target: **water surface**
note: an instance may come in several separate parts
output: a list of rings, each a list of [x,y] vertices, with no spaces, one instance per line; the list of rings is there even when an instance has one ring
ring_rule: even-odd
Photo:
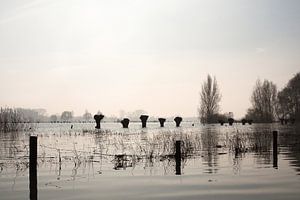
[[[140,123],[130,123],[129,129],[123,129],[119,123],[103,123],[101,131],[94,131],[94,124],[75,123],[71,130],[71,124],[37,124],[29,131],[9,133],[0,133],[0,199],[29,199],[29,180],[28,175],[29,135],[38,135],[38,199],[255,199],[298,199],[300,194],[300,150],[299,129],[292,126],[283,126],[276,124],[241,125],[227,126],[194,124],[185,121],[180,128],[175,128],[173,123],[166,123],[166,128],[160,128],[158,123],[148,123],[146,129],[142,129]],[[181,140],[183,157],[181,161],[181,175],[176,175],[175,146],[175,140]],[[273,139],[272,134],[273,130],[278,130],[278,156],[273,154]]]

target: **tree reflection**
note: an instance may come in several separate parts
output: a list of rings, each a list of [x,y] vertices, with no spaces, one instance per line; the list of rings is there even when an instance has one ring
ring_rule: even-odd
[[[203,130],[203,132],[201,135],[202,149],[204,154],[202,160],[203,158],[203,165],[207,166],[208,168],[204,171],[207,173],[217,173],[218,169],[218,159],[217,148],[216,148],[218,143],[219,137],[217,132],[211,129],[211,127],[206,128],[208,129]]]

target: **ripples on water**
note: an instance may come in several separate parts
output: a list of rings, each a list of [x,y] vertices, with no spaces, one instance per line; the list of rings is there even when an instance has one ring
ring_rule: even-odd
[[[122,129],[120,124],[114,123],[102,123],[102,131],[94,131],[94,124],[74,124],[74,129],[70,128],[71,124],[36,124],[34,131],[14,133],[0,133],[0,199],[26,199],[29,195],[28,171],[29,135],[38,135],[38,193],[40,199],[164,199],[298,199],[300,192],[300,156],[300,132],[296,127],[288,126],[281,126],[277,124],[242,125],[238,124],[233,126],[208,125],[204,126],[190,123],[183,123],[181,128],[174,128],[174,123],[166,123],[166,128],[159,128],[159,123],[148,123],[148,128],[142,130],[139,123],[130,123],[130,129]],[[176,140],[183,140],[182,151],[181,176],[175,176],[175,149],[174,145]],[[279,130],[278,145],[278,162],[274,163],[274,157],[272,149],[272,130]]]

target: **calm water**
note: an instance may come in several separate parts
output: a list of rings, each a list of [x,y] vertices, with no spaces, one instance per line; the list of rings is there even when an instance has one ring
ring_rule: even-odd
[[[29,199],[28,157],[29,153],[29,135],[38,135],[38,199],[203,199],[300,199],[300,133],[299,128],[275,124],[243,125],[237,124],[233,126],[208,125],[204,126],[186,122],[179,128],[174,128],[174,123],[166,123],[166,128],[159,128],[159,123],[148,123],[146,129],[141,129],[141,123],[130,123],[129,129],[122,129],[119,123],[102,123],[102,131],[98,132],[94,130],[94,124],[74,124],[73,130],[70,128],[71,124],[36,124],[31,131],[15,133],[0,133],[0,199]],[[183,157],[181,164],[181,175],[176,175],[176,163],[174,157],[175,149],[174,145],[176,140],[181,140]],[[278,156],[273,155],[272,130],[278,130]]]

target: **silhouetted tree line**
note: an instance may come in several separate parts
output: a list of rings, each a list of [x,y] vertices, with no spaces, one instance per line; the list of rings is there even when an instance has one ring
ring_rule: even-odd
[[[256,122],[267,123],[273,122],[279,120],[286,123],[289,121],[292,123],[300,121],[300,85],[300,73],[297,73],[287,84],[281,91],[277,92],[277,88],[275,84],[265,79],[262,83],[259,79],[257,82],[252,93],[251,99],[252,107],[248,109],[245,119],[252,119]]]
[[[252,122],[263,123],[270,123],[278,120],[282,123],[293,122],[300,122],[300,73],[297,73],[287,84],[281,91],[277,92],[277,86],[272,81],[266,80],[262,81],[258,79],[254,87],[251,97],[251,102],[252,106],[247,111],[247,113],[241,121],[244,125],[247,121],[250,125]],[[206,81],[202,85],[200,96],[200,106],[198,109],[199,118],[201,123],[221,123],[221,124],[234,120],[233,118],[219,113],[219,104],[221,99],[221,95],[219,89],[216,78],[208,75]]]
[[[300,122],[300,73],[297,73],[278,94],[277,106],[276,109],[277,115],[281,121],[282,120],[288,119],[292,121]]]

